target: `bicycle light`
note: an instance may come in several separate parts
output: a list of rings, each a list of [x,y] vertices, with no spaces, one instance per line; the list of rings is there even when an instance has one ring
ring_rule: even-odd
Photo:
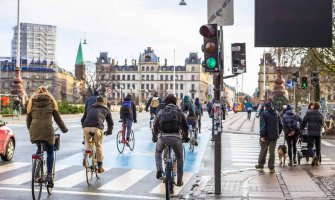
[[[36,154],[33,154],[32,157],[33,160],[36,160],[40,158],[40,155]]]

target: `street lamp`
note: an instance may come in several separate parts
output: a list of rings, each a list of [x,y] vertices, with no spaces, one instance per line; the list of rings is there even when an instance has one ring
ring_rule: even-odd
[[[174,63],[173,70],[174,68],[173,82],[173,93],[176,97],[176,94],[175,87],[176,89],[175,84],[176,75],[175,64],[175,48],[174,50]]]

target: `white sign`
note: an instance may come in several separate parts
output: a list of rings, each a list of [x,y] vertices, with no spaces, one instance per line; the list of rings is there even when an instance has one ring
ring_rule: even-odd
[[[233,25],[234,23],[234,11],[233,0],[207,0],[207,5],[208,11],[207,9],[208,19],[208,23],[211,24],[217,24],[218,26],[222,26]]]
[[[107,91],[108,94],[112,94],[112,89],[110,88],[108,88]]]

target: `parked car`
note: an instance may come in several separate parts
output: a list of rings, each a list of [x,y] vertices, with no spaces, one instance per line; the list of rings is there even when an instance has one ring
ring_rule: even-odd
[[[8,123],[1,120],[0,121],[0,155],[2,160],[5,161],[11,161],[14,155],[15,145],[15,136],[13,132],[10,128],[5,125]]]

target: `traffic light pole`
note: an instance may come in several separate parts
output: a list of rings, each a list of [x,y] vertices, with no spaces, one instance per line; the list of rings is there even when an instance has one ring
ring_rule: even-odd
[[[220,26],[220,30],[219,34],[220,40],[220,52],[219,57],[220,63],[219,61],[220,68],[219,73],[215,73],[213,78],[214,92],[214,103],[215,111],[213,123],[214,135],[215,142],[214,151],[214,166],[215,188],[215,194],[221,194],[221,160],[222,154],[221,150],[222,148],[221,144],[222,124],[222,117],[224,113],[222,113],[222,107],[223,107],[222,103],[220,99],[221,95],[221,91],[225,91],[223,89],[223,54],[224,56],[223,49],[223,33],[222,26]]]

